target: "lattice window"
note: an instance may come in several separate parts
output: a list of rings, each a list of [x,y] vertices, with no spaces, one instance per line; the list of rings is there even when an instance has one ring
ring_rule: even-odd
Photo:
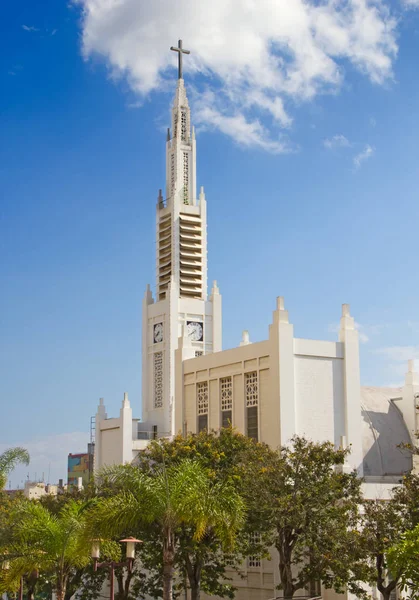
[[[175,182],[175,157],[174,153],[171,154],[170,167],[171,187],[171,194],[173,197],[174,192]]]
[[[203,355],[203,351],[201,350],[196,350],[195,353],[195,357],[198,357]]]
[[[258,406],[258,375],[256,371],[253,372],[247,373],[245,375],[245,387],[246,405],[247,407],[252,406]]]
[[[183,155],[183,200],[184,204],[188,205],[189,203],[189,156],[188,152],[184,152]]]
[[[220,385],[221,407],[221,411],[227,411],[232,409],[232,396],[233,392],[232,387],[232,378],[230,377],[220,378]]]
[[[174,117],[174,122],[173,127],[174,133],[173,131],[174,137],[177,137],[177,129],[178,117],[178,113],[176,110]]]
[[[163,405],[163,352],[155,352],[154,355],[154,408],[161,408]]]
[[[198,411],[198,415],[208,414],[209,399],[208,386],[208,382],[197,383],[197,397]]]
[[[260,568],[261,566],[261,557],[257,555],[253,555],[248,557],[248,567],[255,568]],[[251,544],[257,545],[261,543],[261,537],[259,533],[255,532],[254,532],[249,535],[249,540]]]
[[[186,111],[182,111],[181,114],[181,139],[184,141],[188,140],[187,139],[187,116]]]

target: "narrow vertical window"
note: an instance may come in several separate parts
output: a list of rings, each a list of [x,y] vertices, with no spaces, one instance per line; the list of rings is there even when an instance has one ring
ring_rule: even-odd
[[[220,379],[220,387],[221,409],[221,426],[224,428],[231,427],[232,423],[232,404],[233,398],[232,381],[232,377],[225,377]]]
[[[186,111],[181,110],[181,137],[182,141],[187,141],[187,118]]]
[[[184,204],[188,205],[189,203],[189,156],[188,152],[183,152],[183,200]]]
[[[198,424],[198,432],[208,429],[208,413],[209,403],[208,382],[201,382],[197,384],[197,402]]]
[[[154,408],[162,408],[163,404],[163,352],[155,352],[154,357]]]
[[[259,398],[258,387],[258,373],[255,371],[249,373],[245,373],[245,388],[247,427],[247,436],[258,441],[258,402]]]
[[[261,559],[260,555],[251,555],[253,556],[249,556],[247,562],[247,566],[251,568],[260,568],[261,566]],[[259,545],[261,542],[261,537],[259,533],[251,533],[249,537],[250,537],[249,541],[251,545]]]
[[[171,195],[172,197],[174,193],[175,183],[175,156],[173,152],[170,157],[170,168],[171,188]]]

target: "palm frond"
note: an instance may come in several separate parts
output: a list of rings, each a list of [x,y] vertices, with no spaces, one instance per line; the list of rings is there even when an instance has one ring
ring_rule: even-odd
[[[0,455],[0,489],[3,489],[7,481],[7,476],[18,464],[22,463],[28,466],[30,459],[29,454],[27,450],[23,448],[18,447],[8,449],[1,454]]]

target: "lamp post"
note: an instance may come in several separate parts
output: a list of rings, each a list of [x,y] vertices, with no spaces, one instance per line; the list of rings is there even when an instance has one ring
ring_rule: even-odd
[[[141,541],[133,537],[129,537],[119,541],[122,543],[126,543],[126,559],[120,562],[110,561],[99,562],[100,554],[100,540],[94,540],[92,546],[92,551],[91,553],[94,565],[94,569],[95,573],[99,568],[109,568],[110,590],[110,600],[114,600],[114,572],[116,567],[127,567],[129,572],[131,572],[133,567],[135,556],[135,547],[136,543],[141,543]]]

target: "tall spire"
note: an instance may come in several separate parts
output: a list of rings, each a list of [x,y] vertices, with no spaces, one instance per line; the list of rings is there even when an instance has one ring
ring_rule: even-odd
[[[166,202],[161,200],[160,193],[157,205],[158,212],[157,277],[158,300],[166,299],[172,277],[179,297],[199,299],[206,299],[206,205],[204,193],[196,196],[196,144],[195,133],[191,125],[191,115],[182,72],[182,55],[190,52],[183,49],[181,39],[177,46],[170,49],[178,53],[179,69],[172,112],[172,121],[166,137]]]

